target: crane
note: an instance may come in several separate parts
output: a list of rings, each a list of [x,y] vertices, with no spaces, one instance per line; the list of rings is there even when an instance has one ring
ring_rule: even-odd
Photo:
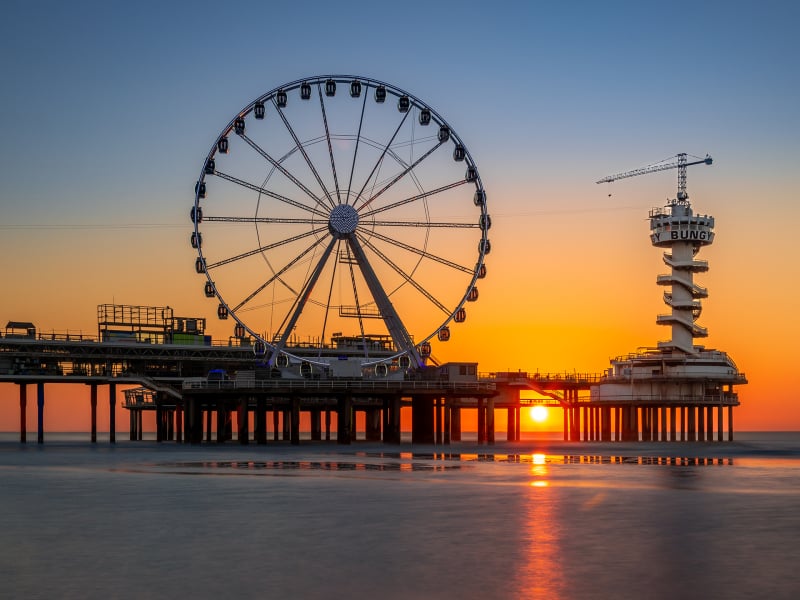
[[[615,180],[676,168],[678,169],[678,187],[677,202],[686,202],[688,199],[688,194],[686,190],[686,168],[693,165],[702,164],[711,165],[713,161],[712,157],[708,154],[703,158],[693,161],[689,163],[687,153],[679,153],[674,157],[634,170],[607,176],[597,181],[597,184],[613,182]],[[677,161],[673,161],[676,157]]]

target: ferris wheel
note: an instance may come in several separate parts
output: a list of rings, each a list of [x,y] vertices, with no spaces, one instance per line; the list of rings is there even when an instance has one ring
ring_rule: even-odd
[[[366,77],[331,75],[305,78],[277,87],[249,103],[223,127],[205,159],[195,187],[191,244],[197,250],[196,272],[205,275],[204,295],[218,300],[217,317],[235,321],[235,336],[253,336],[256,350],[270,366],[303,348],[304,361],[317,349],[319,356],[335,336],[359,340],[365,366],[387,360],[386,353],[420,368],[431,353],[431,341],[447,342],[467,316],[468,304],[478,299],[478,281],[486,275],[485,257],[491,250],[488,234],[491,225],[483,184],[471,155],[452,127],[432,108],[414,96],[394,86]]]

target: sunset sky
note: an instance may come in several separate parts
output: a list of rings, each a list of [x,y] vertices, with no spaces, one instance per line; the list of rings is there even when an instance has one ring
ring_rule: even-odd
[[[467,145],[480,171],[493,223],[489,272],[467,322],[454,328],[452,341],[433,348],[438,360],[477,360],[481,372],[500,370],[601,372],[612,358],[669,338],[669,329],[655,325],[656,314],[667,312],[655,276],[668,270],[649,240],[648,211],[676,195],[676,171],[667,171],[596,186],[602,176],[644,166],[683,152],[714,157],[714,165],[688,169],[688,188],[694,210],[716,218],[716,240],[699,254],[711,267],[695,279],[710,290],[699,323],[710,330],[702,345],[728,352],[751,382],[740,389],[737,430],[800,430],[794,347],[800,338],[800,256],[795,235],[800,216],[800,37],[800,4],[791,1],[631,2],[197,2],[37,2],[6,0],[0,25],[0,124],[7,138],[0,146],[0,327],[10,320],[33,321],[41,331],[96,333],[96,305],[106,303],[170,306],[179,314],[208,317],[210,333],[226,338],[233,323],[216,321],[216,304],[203,296],[189,241],[193,187],[209,147],[237,111],[265,91],[306,76],[342,73],[378,78],[411,92],[444,115]],[[0,430],[17,430],[17,386],[0,384]]]

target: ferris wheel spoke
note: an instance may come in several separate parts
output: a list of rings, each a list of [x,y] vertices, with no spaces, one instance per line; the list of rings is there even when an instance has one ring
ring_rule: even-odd
[[[450,311],[438,300],[413,279],[412,277],[403,270],[393,261],[377,248],[363,236],[359,236],[363,244],[369,248],[380,258],[395,271],[406,281],[409,283],[445,314],[449,315]]]
[[[341,197],[338,180],[331,139],[323,97],[321,90],[321,86],[318,82],[317,86],[319,97],[322,116],[324,124],[326,139],[331,163],[331,167],[338,204],[341,204]],[[319,185],[322,185],[321,180]]]
[[[216,216],[203,216],[203,221],[214,222],[239,223],[256,224],[262,223],[269,224],[301,224],[320,225],[320,219],[283,218],[261,217],[238,217]]]
[[[323,242],[325,238],[321,237],[320,239],[316,240],[302,252],[269,278],[232,309],[233,312],[240,310],[269,286],[276,281],[281,282],[294,296],[298,293],[280,277],[303,259],[307,254],[313,250]]]
[[[265,251],[271,250],[307,237],[319,234],[327,231],[327,227],[321,227],[270,244],[264,245],[249,251],[212,263],[206,265],[206,270],[210,270],[248,257],[256,255]]]
[[[413,196],[406,198],[382,207],[373,209],[359,215],[360,220],[365,219],[373,215],[383,212],[430,197],[468,183],[466,180],[460,180],[453,183],[445,185],[435,189]]]
[[[292,308],[286,317],[280,329],[281,332],[279,341],[272,356],[275,357],[283,350],[289,337],[294,329],[301,314],[319,278],[322,271],[330,256],[334,246],[338,243],[338,239],[332,236],[330,241],[309,277],[300,293],[297,295],[296,300]]]
[[[230,182],[241,186],[297,208],[324,218],[328,218],[328,214],[317,209],[271,191],[263,187],[245,181],[220,171],[215,171],[215,176]]]
[[[239,136],[244,140],[258,153],[307,195],[316,202],[317,205],[323,208],[326,208],[322,200],[318,197],[296,177],[292,174],[277,160],[264,150],[250,138],[243,133]],[[304,156],[307,156],[303,148],[299,147]]]
[[[369,175],[365,180],[363,185],[356,198],[357,199],[361,197],[370,181],[371,181],[376,171],[381,164],[385,156],[389,150],[395,138],[398,134],[411,111],[406,111],[404,115],[391,137],[389,141],[383,149],[379,157],[376,161]]]
[[[367,222],[371,225],[387,227],[425,227],[448,228],[480,228],[479,223],[447,222],[419,221],[376,221]]]
[[[370,235],[376,238],[395,246],[416,254],[424,258],[432,260],[455,270],[469,274],[473,274],[473,269],[467,267],[456,263],[431,253],[425,251],[374,231],[370,231]]]
[[[359,146],[363,124],[366,104],[368,94],[365,92],[361,110],[358,131],[355,140],[355,145],[349,179],[346,197],[345,198],[346,203],[349,204],[350,193],[352,186],[352,182],[355,170]],[[363,327],[362,329],[362,335],[363,333]]]
[[[336,204],[332,198],[310,158],[307,153],[304,146],[298,137],[282,110],[273,97],[273,104],[288,132],[294,141],[297,147],[301,153],[328,201],[331,207],[334,207]]]
[[[364,209],[380,196],[408,174],[440,147],[441,147],[444,142],[440,141],[432,147],[415,161],[409,165],[380,190],[360,205],[357,210],[360,211]]]

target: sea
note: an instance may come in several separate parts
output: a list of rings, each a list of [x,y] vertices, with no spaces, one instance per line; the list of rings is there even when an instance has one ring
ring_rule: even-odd
[[[570,443],[549,437],[481,446],[471,439],[445,446],[357,442],[350,445],[304,441],[299,445],[182,444],[119,440],[112,445],[102,433],[92,445],[87,434],[49,434],[43,444],[19,443],[17,434],[0,434],[0,598],[108,598],[510,599],[617,599],[800,598],[800,433],[740,433],[734,442]]]

